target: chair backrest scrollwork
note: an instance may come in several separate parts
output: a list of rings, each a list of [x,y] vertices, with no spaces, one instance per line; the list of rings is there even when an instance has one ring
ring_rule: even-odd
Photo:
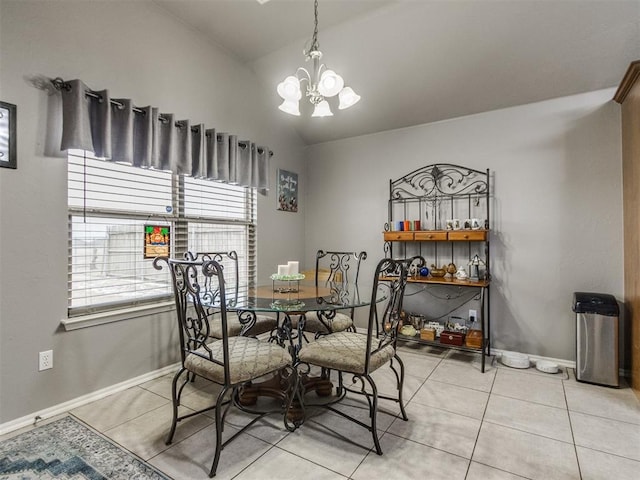
[[[365,362],[365,371],[369,373],[369,364],[371,355],[390,345],[396,347],[404,294],[407,281],[407,260],[395,260],[386,258],[379,261],[374,275],[368,324],[366,357]],[[386,297],[380,305],[379,299],[382,294]]]
[[[234,306],[238,303],[240,282],[239,275],[239,268],[238,253],[234,250],[230,251],[198,252],[185,252],[185,258],[193,260],[214,260],[221,266],[225,279],[227,306]]]
[[[229,382],[229,341],[227,331],[227,303],[223,268],[221,264],[215,260],[206,258],[196,259],[191,254],[185,254],[185,259],[173,259],[166,257],[156,257],[153,262],[154,267],[160,271],[163,267],[162,263],[167,265],[171,274],[179,331],[181,350],[181,357],[183,364],[187,356],[191,354],[196,355],[221,366],[224,371],[225,384]],[[221,340],[223,347],[223,361],[216,360],[209,345],[211,341],[212,322],[220,322],[223,335]]]
[[[352,252],[330,251],[318,250],[316,256],[315,282],[317,287],[321,282],[328,283],[357,283],[358,279],[361,262],[367,258],[366,252]]]

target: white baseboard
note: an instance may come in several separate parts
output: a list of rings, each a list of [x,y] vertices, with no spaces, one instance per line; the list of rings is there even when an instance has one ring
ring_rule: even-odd
[[[5,423],[0,424],[0,435],[2,435],[21,428],[32,425],[39,421],[65,413],[73,409],[100,399],[117,392],[119,392],[170,373],[175,372],[181,364],[177,363],[130,379],[125,381],[73,399],[68,401]]]

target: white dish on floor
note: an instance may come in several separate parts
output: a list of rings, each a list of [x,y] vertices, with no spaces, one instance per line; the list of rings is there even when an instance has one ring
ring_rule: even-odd
[[[542,372],[547,373],[553,374],[557,373],[559,368],[557,364],[550,361],[542,360],[538,360],[536,363],[536,369]]]
[[[516,352],[503,352],[501,356],[501,362],[505,365],[514,368],[518,368],[525,369],[530,367],[530,363],[528,355]]]

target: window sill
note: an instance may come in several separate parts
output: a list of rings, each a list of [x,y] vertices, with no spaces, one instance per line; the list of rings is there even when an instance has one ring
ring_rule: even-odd
[[[127,308],[111,311],[85,315],[61,320],[61,324],[66,331],[70,331],[104,324],[162,313],[172,311],[175,307],[174,301],[165,301],[153,304]]]

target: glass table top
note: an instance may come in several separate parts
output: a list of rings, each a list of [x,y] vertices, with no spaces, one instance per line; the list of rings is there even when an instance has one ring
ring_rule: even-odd
[[[316,287],[314,283],[308,281],[277,281],[252,288],[240,286],[237,292],[231,290],[226,292],[228,309],[261,312],[295,312],[326,311],[365,306],[369,305],[370,301],[368,295],[361,295],[357,284],[331,283],[324,284]]]

